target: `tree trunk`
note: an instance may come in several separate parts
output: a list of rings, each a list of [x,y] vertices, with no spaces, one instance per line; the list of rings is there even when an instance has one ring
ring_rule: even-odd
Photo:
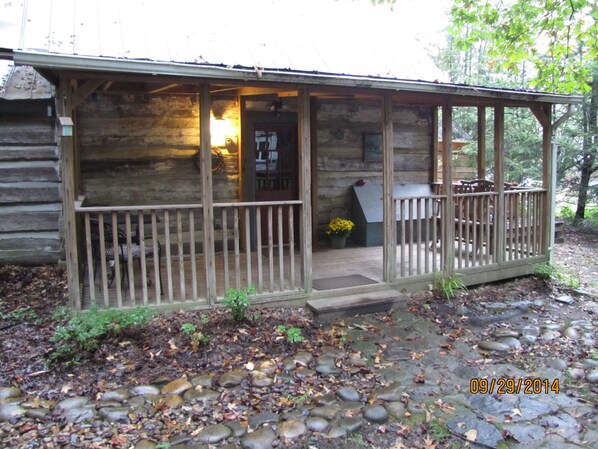
[[[595,153],[595,149],[598,142],[598,69],[598,64],[595,62],[593,70],[590,95],[589,104],[584,105],[584,126],[585,136],[583,140],[583,153],[581,164],[579,165],[580,173],[580,181],[575,221],[577,222],[585,218],[585,211],[587,200],[590,179],[592,174],[598,169]]]

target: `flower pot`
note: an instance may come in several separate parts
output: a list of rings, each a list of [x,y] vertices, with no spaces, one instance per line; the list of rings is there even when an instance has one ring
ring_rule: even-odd
[[[331,247],[334,249],[341,249],[345,248],[346,244],[346,240],[348,236],[348,234],[343,234],[341,235],[331,235],[330,238]]]

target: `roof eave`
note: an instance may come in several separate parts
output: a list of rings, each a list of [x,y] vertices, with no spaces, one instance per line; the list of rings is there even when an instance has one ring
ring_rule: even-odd
[[[246,81],[255,81],[355,88],[366,88],[395,91],[415,92],[522,101],[542,102],[552,104],[580,104],[583,98],[579,96],[546,93],[515,91],[483,87],[460,86],[456,85],[430,82],[354,76],[266,69],[221,66],[139,60],[68,55],[20,50],[14,50],[11,55],[15,63],[21,65],[30,65],[34,67],[54,70],[91,71],[142,74],[156,76],[171,76]]]

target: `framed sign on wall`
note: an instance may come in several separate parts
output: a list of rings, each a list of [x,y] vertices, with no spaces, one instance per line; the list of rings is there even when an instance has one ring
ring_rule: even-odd
[[[363,155],[364,161],[382,161],[382,133],[363,133]]]

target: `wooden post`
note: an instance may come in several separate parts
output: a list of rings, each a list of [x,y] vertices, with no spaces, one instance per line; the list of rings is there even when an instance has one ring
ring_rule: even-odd
[[[317,118],[318,102],[317,98],[310,98],[310,120],[311,156],[311,185],[312,193],[311,197],[312,201],[312,245],[317,245],[318,235],[318,209],[319,205],[318,198],[318,172],[317,168],[318,160],[317,135]]]
[[[69,304],[72,309],[81,310],[81,303],[79,277],[78,248],[78,239],[76,217],[74,207],[77,196],[76,187],[75,147],[72,136],[61,136],[60,141],[63,196],[63,209],[65,253],[67,268]],[[59,86],[59,94],[56,102],[58,116],[65,117],[72,117],[72,93],[71,80],[67,77],[61,75]]]
[[[312,215],[311,192],[311,145],[310,122],[310,98],[308,89],[303,88],[299,89],[298,100],[298,142],[299,164],[299,198],[302,202],[301,215],[300,219],[301,223],[300,231],[301,235],[300,241],[301,243],[302,270],[303,286],[305,293],[309,294],[312,290]]]
[[[503,264],[505,257],[505,227],[506,223],[505,218],[504,177],[504,106],[496,106],[494,112],[494,183],[497,194],[493,216],[493,220],[495,243],[495,262],[499,264]]]
[[[433,184],[438,182],[438,165],[439,161],[438,159],[439,153],[438,130],[439,123],[438,122],[438,107],[432,107],[432,121],[431,125],[432,143],[432,170],[430,180]]]
[[[201,84],[200,103],[200,152],[201,182],[202,188],[201,199],[203,207],[203,224],[204,250],[206,277],[206,293],[208,304],[214,304],[216,299],[215,249],[214,246],[214,216],[212,182],[211,149],[210,122],[210,93],[208,83]]]
[[[543,111],[546,118],[543,128],[543,177],[542,179],[543,187],[546,191],[543,219],[541,234],[541,251],[547,255],[550,262],[552,259],[552,252],[554,244],[554,229],[555,197],[556,175],[556,152],[553,147],[552,142],[552,109],[549,105],[543,107]]]
[[[384,272],[383,274],[385,282],[393,282],[396,277],[396,240],[397,236],[396,215],[394,196],[394,163],[393,140],[392,99],[391,93],[383,96],[382,126],[383,124],[383,189],[383,221],[384,225],[383,246],[383,260]]]
[[[478,145],[477,152],[477,179],[485,179],[486,175],[486,110],[484,106],[479,106],[477,110],[477,141]]]
[[[442,139],[443,145],[442,149],[443,159],[443,191],[446,196],[445,209],[443,212],[445,217],[444,224],[444,229],[442,233],[442,244],[444,249],[443,254],[445,255],[444,266],[444,270],[446,274],[451,275],[454,269],[455,249],[455,231],[454,227],[455,217],[455,211],[452,184],[452,105],[448,103],[442,107]]]

